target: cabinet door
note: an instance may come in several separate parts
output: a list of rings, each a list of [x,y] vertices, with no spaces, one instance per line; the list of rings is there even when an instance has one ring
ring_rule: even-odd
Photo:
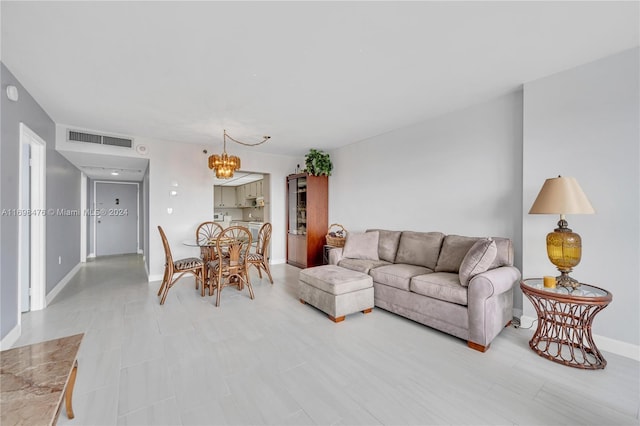
[[[297,188],[296,179],[292,179],[288,181],[287,196],[288,208],[288,232],[291,234],[296,234],[298,225],[297,218]]]
[[[290,263],[295,263],[296,258],[297,260],[297,254],[296,256],[297,250],[296,239],[296,235],[288,233],[287,236],[287,262]]]
[[[296,180],[296,214],[297,228],[298,234],[307,234],[307,181],[306,177],[301,177]]]
[[[214,207],[223,207],[222,202],[222,187],[220,186],[214,186]]]
[[[263,185],[263,180],[261,180],[257,182],[257,197],[262,197],[264,196]]]
[[[222,202],[224,207],[235,207],[236,203],[236,198],[235,187],[223,186],[222,189]]]
[[[236,206],[239,207],[245,207],[245,187],[244,185],[240,185],[236,187]]]
[[[305,268],[307,265],[307,258],[306,237],[303,235],[288,234],[287,255],[288,263],[298,267]]]
[[[257,190],[257,182],[254,182],[247,184],[248,191],[246,195],[247,198],[256,198]]]

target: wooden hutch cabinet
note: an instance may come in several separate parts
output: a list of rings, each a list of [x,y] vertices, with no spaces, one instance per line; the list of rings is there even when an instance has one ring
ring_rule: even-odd
[[[287,220],[288,224],[287,245],[287,263],[297,267],[304,268],[322,265],[323,261],[323,248],[328,227],[328,176],[313,176],[302,173],[287,176]]]

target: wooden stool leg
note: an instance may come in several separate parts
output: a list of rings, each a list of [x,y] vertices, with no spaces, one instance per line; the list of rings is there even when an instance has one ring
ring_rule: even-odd
[[[332,321],[336,323],[344,321],[345,317],[346,316],[341,316],[336,318],[331,316],[328,317],[332,320]]]
[[[65,393],[65,400],[67,415],[69,419],[73,419],[74,415],[72,407],[72,401],[73,391],[75,383],[77,371],[77,360],[76,360],[70,376],[68,384]]]
[[[362,311],[364,315],[365,314],[371,313],[373,308],[370,308],[366,309]]]

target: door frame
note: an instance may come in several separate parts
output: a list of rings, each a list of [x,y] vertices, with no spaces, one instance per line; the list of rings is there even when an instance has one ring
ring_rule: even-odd
[[[80,236],[80,263],[86,263],[87,259],[87,224],[88,226],[87,216],[86,211],[87,213],[87,175],[83,172],[81,172],[80,189],[80,206],[83,213],[81,217]]]
[[[19,215],[18,238],[18,266],[19,276],[18,307],[22,306],[22,294],[23,286],[30,284],[30,310],[40,310],[46,308],[46,216],[47,212],[46,205],[46,141],[21,121],[19,127],[20,141],[19,164],[19,188],[18,201],[19,211],[25,214]],[[26,144],[30,145],[31,156],[30,165],[30,213],[24,210],[24,201],[22,195],[22,190],[25,183],[22,178],[23,165],[24,161],[22,146]],[[21,271],[24,266],[25,260],[22,254],[22,250],[24,242],[22,238],[22,227],[26,219],[30,221],[30,230],[29,253],[30,261],[30,283],[23,282]],[[21,324],[21,312],[18,312],[18,324]]]
[[[117,181],[101,180],[93,180],[92,208],[93,214],[92,213],[93,221],[93,240],[92,251],[95,257],[98,257],[97,246],[97,221],[98,217],[97,196],[97,183],[110,184],[122,184],[135,185],[137,190],[136,195],[136,207],[137,211],[136,224],[136,252],[140,253],[140,183],[138,182]]]

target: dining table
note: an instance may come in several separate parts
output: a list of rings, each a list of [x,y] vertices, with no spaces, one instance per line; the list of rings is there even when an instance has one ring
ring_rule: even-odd
[[[183,241],[183,245],[190,247],[200,247],[200,255],[203,260],[205,268],[205,279],[204,277],[205,287],[210,288],[213,284],[211,281],[210,266],[210,262],[219,258],[217,243],[218,238],[210,238],[210,239],[198,241],[196,240],[189,240]],[[232,238],[224,237],[220,239],[221,244],[220,245],[222,250],[230,245],[233,240]],[[225,256],[224,250],[221,256]],[[241,291],[242,287],[239,288]]]

